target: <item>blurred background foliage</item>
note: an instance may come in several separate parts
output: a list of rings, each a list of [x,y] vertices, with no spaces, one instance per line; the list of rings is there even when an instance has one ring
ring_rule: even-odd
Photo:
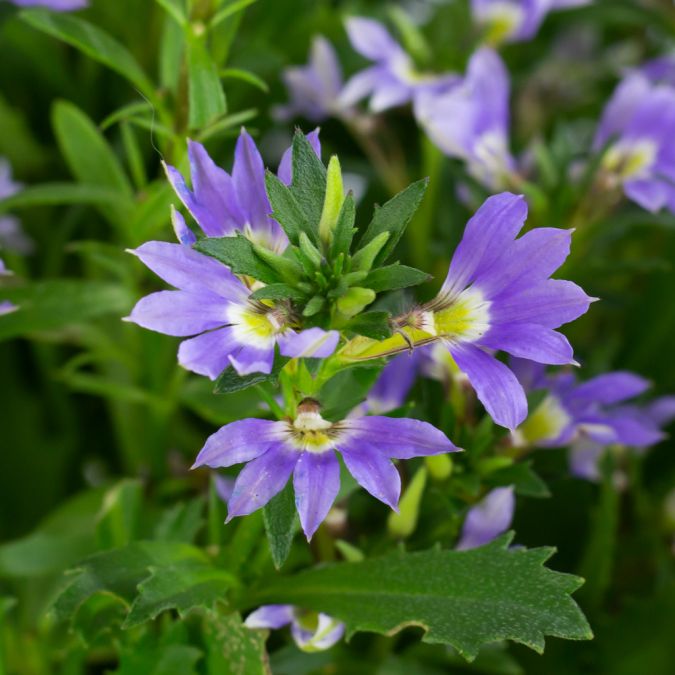
[[[390,19],[393,9],[434,16],[423,28],[433,69],[462,71],[474,44],[465,1],[417,0],[406,3],[294,0],[221,3],[230,13],[212,31],[208,56],[217,66],[225,97],[202,119],[189,119],[185,106],[185,48],[199,60],[199,27],[190,46],[166,10],[173,0],[94,0],[81,17],[104,29],[131,53],[141,69],[135,83],[17,17],[16,8],[0,1],[0,155],[9,158],[18,180],[28,186],[69,183],[69,197],[37,193],[9,206],[36,244],[32,255],[2,254],[17,276],[8,289],[11,300],[48,296],[48,311],[0,322],[1,407],[0,540],[0,577],[0,594],[20,600],[2,621],[5,650],[26,659],[20,672],[78,672],[78,658],[67,653],[64,630],[43,617],[62,570],[107,541],[122,543],[160,526],[187,540],[202,523],[204,476],[187,476],[187,467],[210,430],[255,408],[258,399],[250,392],[218,398],[210,395],[210,383],[176,368],[176,340],[121,323],[135,300],[158,284],[123,250],[151,238],[170,238],[169,205],[175,200],[161,172],[161,158],[179,165],[185,160],[185,135],[203,140],[216,161],[228,169],[241,123],[255,136],[269,166],[275,166],[293,130],[272,120],[271,108],[287,99],[279,74],[284,67],[305,62],[312,36],[319,32],[334,42],[347,74],[362,64],[349,47],[341,19],[351,13]],[[360,635],[337,653],[305,655],[271,641],[273,673],[312,672],[337,661],[339,672],[424,673],[477,671],[488,673],[671,673],[675,659],[675,587],[673,583],[673,515],[667,516],[663,503],[675,482],[674,444],[668,439],[633,467],[633,490],[619,495],[610,484],[596,486],[567,476],[563,450],[540,451],[531,459],[552,493],[549,499],[520,498],[514,527],[520,545],[556,545],[555,568],[588,577],[579,599],[597,635],[589,644],[550,640],[543,658],[517,646],[497,659],[488,650],[470,667],[439,646],[421,645],[413,629],[399,636],[394,650],[382,648],[381,639]],[[568,226],[586,195],[567,181],[570,168],[587,156],[596,122],[623,69],[670,50],[675,36],[675,9],[671,1],[600,0],[587,8],[550,15],[535,39],[501,49],[512,79],[512,139],[514,154],[530,153],[537,168],[529,225]],[[653,380],[657,394],[675,392],[675,360],[671,351],[675,326],[675,215],[652,215],[627,202],[597,223],[580,223],[565,274],[603,301],[566,330],[588,375],[611,369],[632,369]],[[400,250],[400,259],[435,271],[438,285],[470,212],[457,198],[456,185],[464,178],[460,162],[441,157],[422,136],[407,110],[395,110],[386,115],[386,134],[399,140],[410,181],[431,174],[431,189]],[[356,142],[338,121],[329,120],[320,128],[325,157],[337,151],[345,170],[361,176],[367,187],[361,219],[369,217],[370,205],[391,195]],[[133,660],[158,648],[149,636],[135,654],[122,657],[123,673],[191,673],[196,659],[186,636],[174,640],[175,653],[165,669],[148,669]],[[352,516],[367,532],[387,514],[355,496]],[[434,383],[419,383],[413,397],[421,407],[434,400]],[[448,509],[447,498],[430,489],[423,512]],[[431,535],[421,526],[410,547],[429,545]],[[105,654],[86,673],[116,666]]]

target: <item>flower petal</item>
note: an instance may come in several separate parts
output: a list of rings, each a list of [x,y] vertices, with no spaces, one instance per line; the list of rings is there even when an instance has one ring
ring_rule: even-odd
[[[339,97],[339,105],[346,107],[352,106],[371,94],[376,89],[381,78],[387,76],[387,72],[381,66],[373,66],[355,74],[347,81]]]
[[[500,425],[512,430],[516,428],[525,418],[527,414],[527,401],[522,387],[512,372],[502,363],[490,355],[473,345],[451,345],[450,351],[458,366],[468,377],[479,399],[495,422]]]
[[[255,143],[243,127],[236,143],[232,179],[245,219],[253,229],[268,227],[268,215],[272,210],[265,188],[265,170],[262,158]]]
[[[271,373],[274,359],[274,347],[273,345],[268,348],[261,348],[251,345],[243,345],[240,349],[229,356],[229,361],[240,376],[258,372],[265,373]]]
[[[228,505],[228,521],[237,516],[247,515],[262,507],[284,488],[301,454],[296,451],[287,449],[282,442],[274,445],[264,454],[249,462],[241,471],[236,481],[232,496]]]
[[[276,445],[283,439],[285,432],[285,423],[253,418],[249,418],[233,422],[222,427],[208,438],[204,446],[197,457],[192,468],[203,466],[208,466],[212,468],[226,467],[252,460],[266,453],[271,447]]]
[[[573,363],[573,349],[565,336],[553,330],[537,324],[528,323],[494,325],[488,333],[480,338],[480,343],[488,348],[505,351],[514,356],[532,360],[544,364],[563,365]]]
[[[349,17],[346,22],[346,30],[352,47],[363,56],[374,61],[388,61],[404,53],[402,49],[383,25],[377,21],[361,17]]]
[[[363,442],[356,445],[352,441],[341,444],[339,448],[348,470],[361,486],[376,498],[389,506],[394,510],[398,510],[398,503],[401,485],[400,476],[396,468],[388,457],[376,446]]]
[[[303,452],[294,468],[294,481],[295,501],[303,531],[309,541],[319,526],[326,517],[338,493],[340,485],[340,468],[339,463],[333,451],[329,450],[322,453]]]
[[[415,350],[412,354],[404,353],[393,358],[384,368],[370,391],[366,400],[368,410],[374,413],[383,414],[402,406],[416,378],[420,363],[420,350]]]
[[[456,547],[457,550],[466,550],[478,547],[488,543],[507,530],[511,524],[515,508],[515,498],[512,486],[493,489],[477,504],[468,511],[463,527],[461,537]]]
[[[225,369],[231,366],[230,355],[235,354],[241,349],[241,345],[236,339],[231,327],[224,327],[181,342],[178,352],[178,362],[184,368],[192,372],[209,377],[212,380],[216,380]]]
[[[278,178],[286,185],[290,185],[292,180],[292,146],[290,146],[284,153],[280,162],[277,173]],[[319,158],[321,158],[321,146],[319,136],[319,130],[318,128],[306,135],[306,137],[312,147]]]
[[[266,605],[261,607],[249,614],[243,624],[252,629],[278,629],[286,625],[290,624],[294,617],[292,605]]]
[[[607,405],[618,403],[637,396],[645,392],[651,386],[649,381],[633,373],[626,371],[617,371],[595,377],[577,386],[573,393],[574,400],[596,403]]]
[[[330,356],[335,350],[340,338],[339,332],[334,330],[326,331],[318,327],[314,327],[297,333],[289,329],[276,340],[281,354],[292,358],[324,358]]]

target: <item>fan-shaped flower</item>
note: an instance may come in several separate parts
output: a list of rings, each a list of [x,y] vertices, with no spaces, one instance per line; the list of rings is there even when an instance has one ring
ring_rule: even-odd
[[[303,610],[291,605],[264,605],[248,615],[244,623],[250,629],[279,629],[290,624],[292,637],[299,648],[307,652],[322,651],[328,649],[338,642],[344,634],[344,624],[325,614]]]
[[[460,539],[456,546],[456,550],[466,550],[485,545],[509,529],[511,525],[515,508],[515,498],[513,486],[494,488],[479,502],[469,509],[464,522]]]
[[[283,489],[292,473],[296,504],[303,530],[309,540],[326,516],[338,493],[340,467],[335,451],[340,453],[347,468],[361,486],[382,502],[396,510],[400,492],[400,477],[391,460],[453,452],[458,450],[443,433],[428,423],[412,419],[375,416],[346,419],[339,422],[330,422],[321,416],[318,402],[306,398],[298,407],[298,413],[293,420],[275,421],[256,419],[245,419],[228,424],[208,438],[194,465],[215,468],[247,463],[238,476],[228,506],[228,519],[253,513]]]

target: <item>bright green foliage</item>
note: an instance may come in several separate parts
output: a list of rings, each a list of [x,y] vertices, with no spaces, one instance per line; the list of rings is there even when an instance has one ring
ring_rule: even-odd
[[[281,568],[289,555],[294,536],[298,528],[298,522],[292,486],[290,481],[283,490],[273,498],[263,509],[265,528],[270,546],[270,551],[274,564],[277,569]]]

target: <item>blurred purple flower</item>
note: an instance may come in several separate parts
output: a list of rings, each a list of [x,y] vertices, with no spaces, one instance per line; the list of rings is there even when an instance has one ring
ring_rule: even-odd
[[[452,86],[434,90],[428,89],[419,93],[415,101],[414,109],[417,120],[435,145],[447,155],[465,160],[470,174],[490,189],[502,189],[505,185],[505,179],[514,169],[514,161],[509,151],[509,97],[510,85],[508,73],[499,55],[491,49],[482,48],[471,57],[465,77]]]
[[[265,605],[248,615],[244,623],[250,629],[279,629],[290,624],[293,638],[298,647],[304,651],[311,652],[327,650],[340,640],[344,633],[344,624],[325,614],[301,610],[291,605]]]
[[[466,550],[485,545],[509,529],[511,525],[515,508],[515,498],[513,486],[493,489],[479,502],[469,510],[465,519],[460,539],[456,546],[456,550]]]
[[[652,212],[665,208],[675,212],[675,148],[672,143],[672,138],[675,133],[675,69],[671,58],[649,62],[643,69],[629,72],[617,88],[605,109],[596,133],[594,145],[597,151],[607,145],[602,164],[606,175],[611,178],[614,184],[621,187],[628,198]]]
[[[57,11],[72,11],[82,9],[88,7],[88,0],[8,0],[19,7],[45,7]]]
[[[277,107],[274,112],[275,116],[283,121],[298,116],[302,116],[314,122],[319,122],[330,117],[350,117],[353,113],[352,107],[341,104],[340,97],[343,86],[342,70],[333,46],[327,39],[320,35],[313,38],[308,64],[304,66],[288,68],[282,74],[288,91],[290,100],[287,105]]]
[[[32,252],[34,245],[32,240],[26,235],[21,226],[20,222],[16,217],[0,215],[0,247],[5,248],[16,253],[25,254]],[[0,200],[7,198],[21,191],[24,185],[13,180],[11,167],[9,162],[4,158],[0,156]]]
[[[340,481],[340,465],[334,451],[339,451],[347,468],[361,486],[392,509],[396,509],[400,494],[400,477],[391,460],[453,452],[458,450],[442,432],[425,422],[411,419],[374,416],[353,418],[334,423],[323,418],[315,401],[306,398],[298,408],[298,413],[294,420],[276,421],[257,419],[245,419],[228,424],[208,438],[193,466],[225,467],[246,462],[236,481],[228,506],[228,519],[249,514],[262,507],[284,487],[292,473],[296,505],[304,534],[310,539],[329,511],[338,493]]]
[[[0,316],[10,313],[18,309],[19,307],[8,301],[0,301]],[[13,273],[11,271],[7,270],[3,260],[0,258],[0,277],[5,276],[9,276]]]
[[[347,20],[346,27],[351,44],[356,51],[375,64],[353,76],[346,84],[340,97],[340,105],[348,107],[354,105],[363,98],[370,97],[370,110],[375,113],[410,102],[420,93],[430,89],[443,88],[459,79],[454,75],[441,75],[418,73],[411,58],[393,38],[384,26],[375,20],[359,17],[352,17]]]
[[[463,238],[453,256],[447,277],[438,296],[429,303],[413,310],[399,321],[415,342],[422,344],[436,339],[443,343],[460,371],[467,376],[477,395],[495,422],[510,429],[515,429],[527,415],[527,403],[522,386],[508,367],[496,359],[491,353],[498,350],[546,364],[573,364],[573,350],[566,338],[555,329],[587,312],[591,300],[574,282],[548,278],[567,259],[572,231],[552,228],[537,228],[516,239],[527,217],[527,206],[523,197],[503,192],[487,199],[467,224]]]
[[[192,183],[192,191],[188,188],[183,177],[176,168],[165,164],[167,176],[177,194],[207,237],[232,236],[239,232],[253,241],[276,252],[284,251],[288,243],[287,237],[278,223],[270,217],[271,209],[265,186],[265,169],[262,158],[251,136],[243,128],[235,148],[235,158],[231,175],[216,165],[201,144],[189,140],[188,151]],[[291,157],[289,148],[282,159],[278,171],[279,178],[287,184],[291,182]],[[319,156],[320,146],[317,130],[306,136]]]
[[[394,357],[384,368],[368,394],[365,404],[365,409],[369,412],[375,414],[385,414],[403,406],[407,396],[414,383],[419,366],[421,353],[418,349],[412,353],[404,353]]]
[[[551,10],[571,8],[587,4],[592,0],[471,0],[471,8],[474,21],[480,25],[485,32],[485,40],[491,44],[498,44],[504,42],[516,42],[531,39],[537,32],[546,16]]]
[[[334,350],[339,340],[339,332],[312,328],[296,332],[292,327],[292,318],[284,305],[274,306],[250,300],[251,290],[224,265],[191,249],[189,245],[155,241],[130,251],[155,273],[178,290],[155,292],[143,298],[136,304],[127,320],[154,331],[179,337],[196,336],[181,343],[178,354],[179,363],[188,370],[216,379],[230,365],[241,375],[257,372],[271,373],[276,345],[283,356],[327,358]],[[174,211],[177,232],[185,232],[187,228],[180,214]]]

